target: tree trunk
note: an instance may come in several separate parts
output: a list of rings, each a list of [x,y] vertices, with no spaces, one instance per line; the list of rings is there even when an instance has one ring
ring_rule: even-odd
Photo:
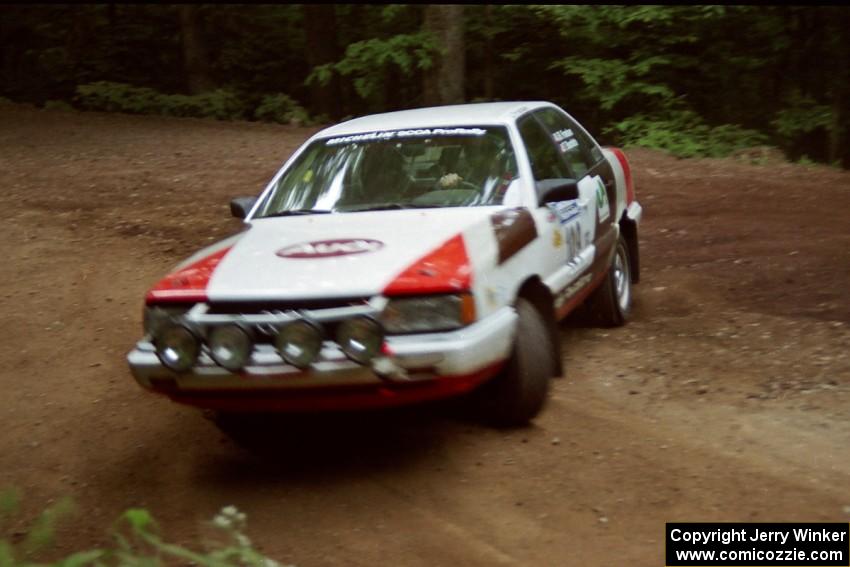
[[[339,58],[339,52],[336,42],[337,36],[335,6],[330,4],[306,4],[302,6],[306,41],[306,60],[311,69],[320,65],[336,62]],[[315,111],[337,121],[341,116],[340,93],[340,82],[338,76],[334,73],[328,83],[323,85],[313,82],[311,86],[311,102],[308,106]]]
[[[203,32],[203,24],[198,5],[188,4],[180,6],[180,18],[184,68],[187,87],[191,93],[195,94],[211,90],[214,86],[209,71],[209,59]]]
[[[829,127],[828,140],[828,154],[827,159],[828,163],[832,164],[838,161],[840,157],[840,147],[842,124],[842,118],[841,114],[842,106],[842,97],[837,87],[833,96],[831,118],[831,122]]]
[[[847,13],[845,8],[830,8],[827,13],[829,30],[836,43],[833,47],[836,55],[835,64],[832,75],[833,84],[832,91],[832,104],[831,121],[828,131],[827,161],[831,164],[842,161],[842,135],[844,127],[847,98],[850,93],[850,49],[850,39],[847,35],[847,27],[850,23],[850,17]]]
[[[441,52],[435,59],[434,64],[424,72],[424,104],[431,105],[458,104],[465,101],[465,56],[463,10],[463,5],[425,5],[424,29],[432,34],[436,39]]]
[[[72,82],[81,76],[81,64],[85,47],[91,40],[92,32],[90,23],[94,19],[89,11],[87,6],[75,6],[71,11],[69,31],[65,48],[68,57],[69,79]]]
[[[484,96],[488,101],[493,99],[494,95],[494,78],[495,72],[494,55],[493,26],[492,5],[486,4],[484,9],[485,17],[486,41],[485,45],[486,51],[485,55],[484,78]]]

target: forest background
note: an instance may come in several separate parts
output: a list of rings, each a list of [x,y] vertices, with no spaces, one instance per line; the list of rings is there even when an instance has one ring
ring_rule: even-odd
[[[147,4],[27,5],[0,7],[0,102],[28,103],[55,109],[75,109],[320,125],[363,114],[432,105],[500,100],[550,100],[564,107],[604,143],[665,149],[679,156],[722,156],[759,145],[779,148],[789,160],[850,166],[850,9],[840,6],[651,6],[474,5],[163,5]]]

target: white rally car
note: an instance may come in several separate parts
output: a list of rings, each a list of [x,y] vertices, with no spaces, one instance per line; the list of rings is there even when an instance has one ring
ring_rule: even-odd
[[[194,255],[154,286],[146,296],[145,336],[127,356],[132,373],[142,386],[185,404],[224,412],[276,412],[374,408],[470,394],[488,418],[503,424],[521,424],[536,416],[545,402],[550,379],[562,373],[558,322],[584,301],[603,325],[621,325],[627,320],[639,267],[637,227],[641,217],[627,160],[619,149],[603,148],[568,114],[548,102],[504,102],[419,109],[362,117],[321,130],[292,155],[259,196],[233,199],[230,210],[245,221],[245,230]]]

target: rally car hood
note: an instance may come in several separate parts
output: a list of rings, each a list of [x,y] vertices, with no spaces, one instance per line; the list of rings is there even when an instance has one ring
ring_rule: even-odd
[[[279,218],[255,219],[246,231],[197,255],[180,268],[191,277],[180,280],[204,284],[206,297],[211,301],[224,301],[350,297],[366,297],[383,293],[424,259],[439,253],[441,262],[428,264],[427,270],[435,271],[433,281],[456,281],[459,288],[471,270],[462,234],[481,222],[489,225],[491,216],[500,207],[476,207],[310,215]],[[207,276],[191,280],[200,268],[208,270]],[[158,287],[167,288],[164,279]],[[411,292],[408,285],[403,291]]]

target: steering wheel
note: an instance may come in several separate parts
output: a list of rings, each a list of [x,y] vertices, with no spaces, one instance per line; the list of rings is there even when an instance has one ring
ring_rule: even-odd
[[[449,190],[462,190],[475,191],[476,193],[480,192],[480,187],[474,183],[463,180],[457,182],[457,183],[450,186],[445,186],[441,184],[439,179],[435,184],[434,191]]]

